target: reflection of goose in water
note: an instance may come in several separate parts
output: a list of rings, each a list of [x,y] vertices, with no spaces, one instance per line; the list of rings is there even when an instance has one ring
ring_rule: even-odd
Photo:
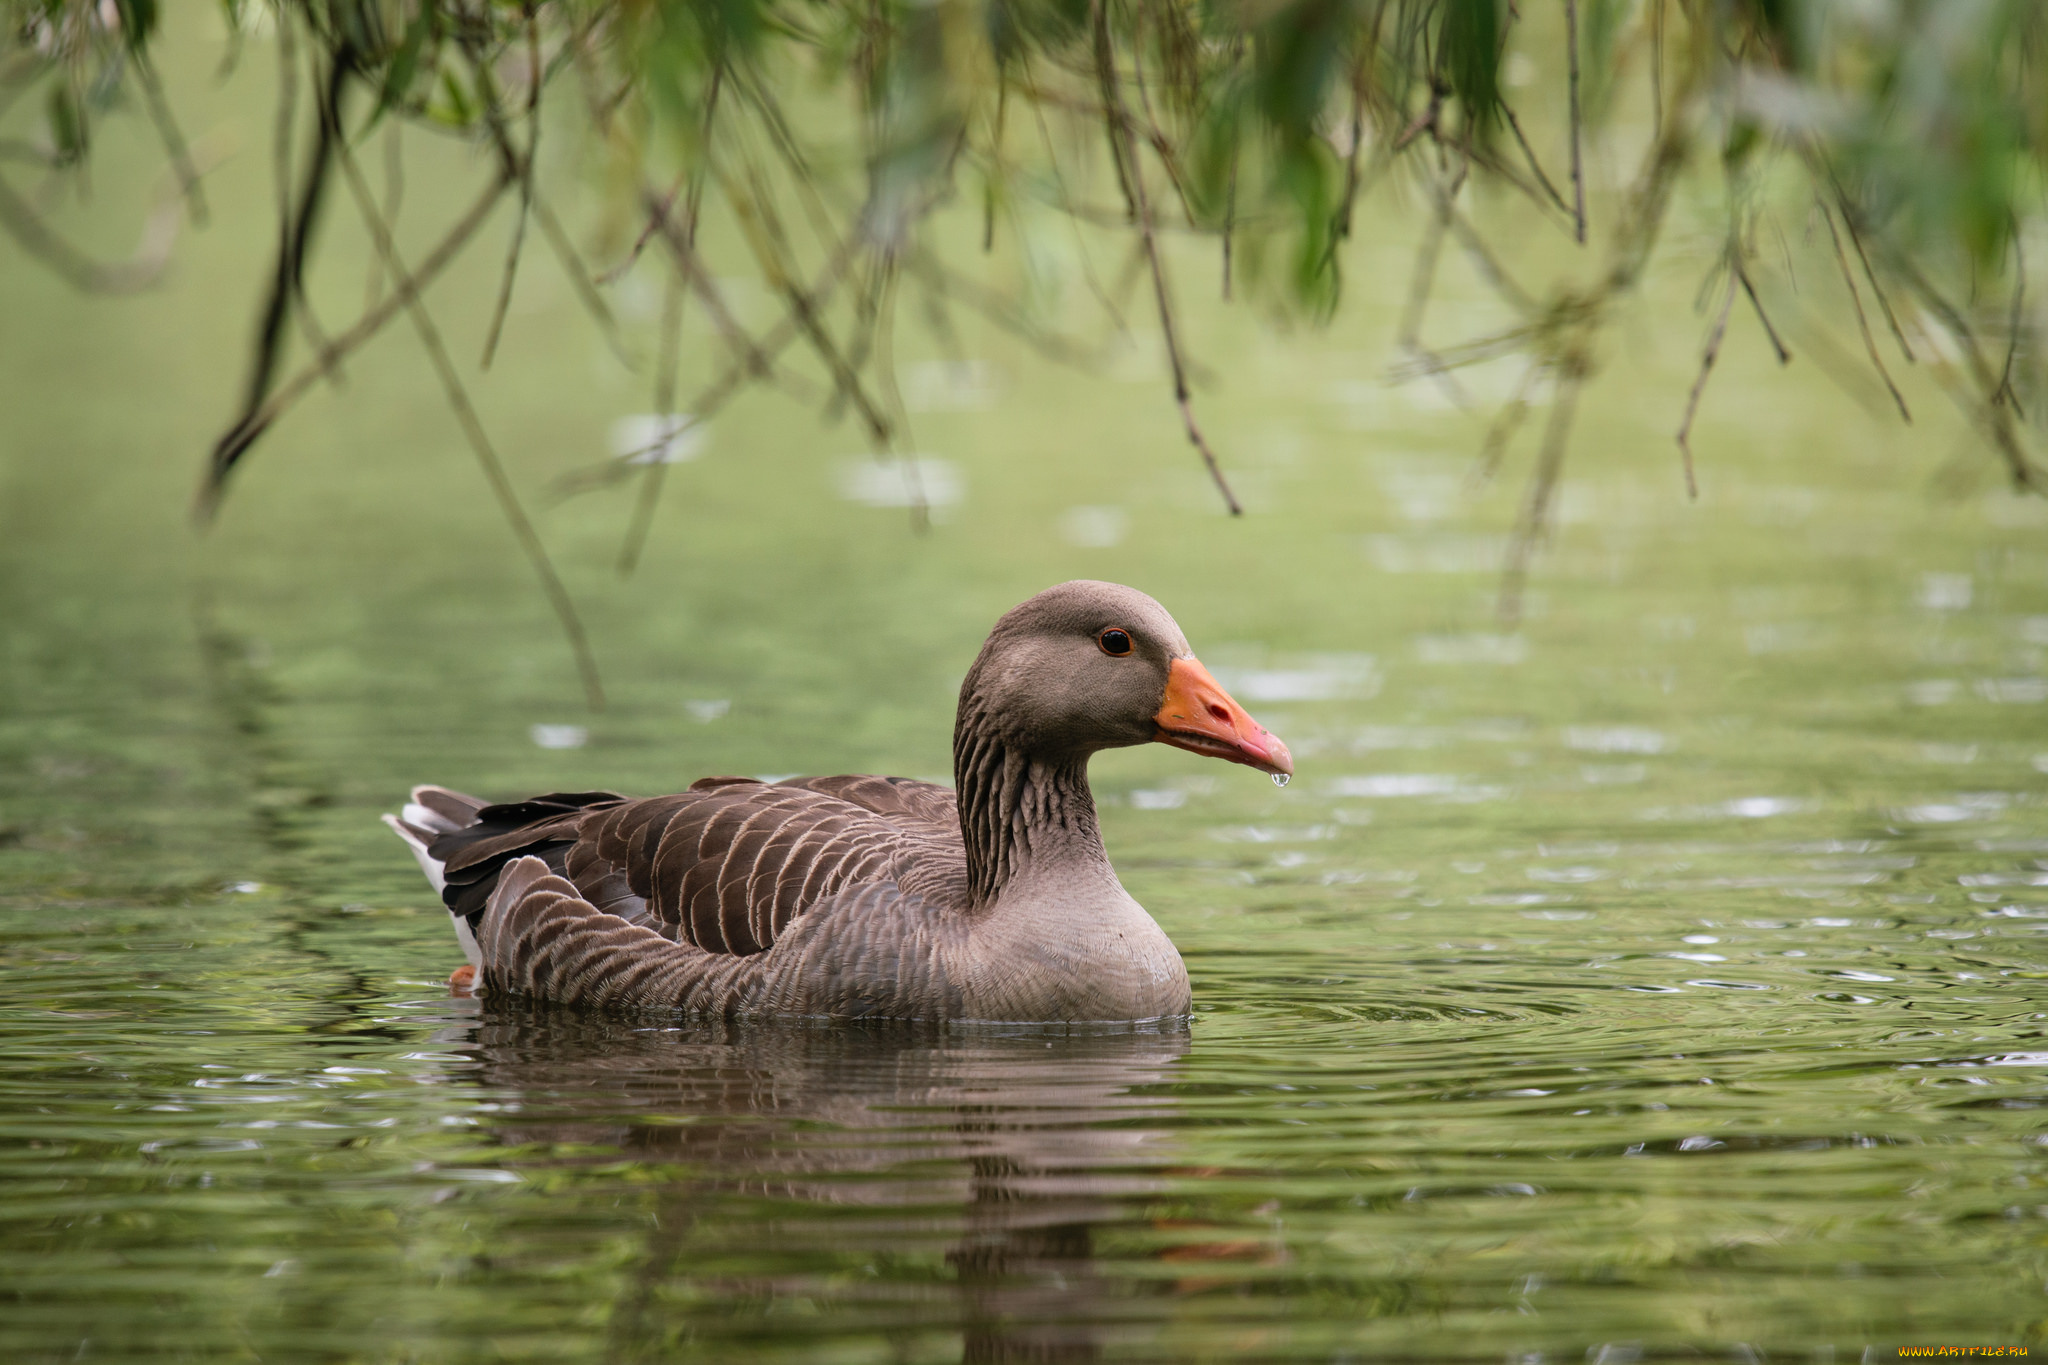
[[[729,1027],[637,1028],[623,1022],[487,1003],[473,1042],[483,1087],[514,1092],[515,1110],[492,1120],[493,1135],[512,1147],[595,1149],[593,1168],[632,1158],[639,1179],[674,1171],[632,1221],[651,1224],[611,1317],[613,1359],[654,1358],[686,1328],[701,1345],[743,1316],[755,1334],[774,1330],[757,1312],[778,1299],[827,1296],[843,1327],[891,1320],[905,1333],[961,1332],[965,1361],[1096,1359],[1098,1325],[1130,1287],[1105,1281],[1092,1263],[1094,1226],[1132,1219],[1130,1203],[1162,1188],[1178,1154],[1165,1125],[1175,1106],[1155,1089],[1170,1081],[1189,1042],[1185,1032],[951,1034],[860,1028]],[[552,1153],[533,1159],[560,1180],[565,1158]],[[882,1278],[863,1278],[859,1263],[886,1263]],[[945,1270],[928,1263],[943,1245]],[[905,1273],[922,1253],[926,1272]],[[752,1273],[721,1270],[740,1260]]]
[[[1085,770],[1095,752],[1156,741],[1259,768],[1283,781],[1293,770],[1285,745],[1257,724],[1198,663],[1176,623],[1151,597],[1113,583],[1071,582],[1042,592],[1000,618],[962,685],[954,732],[955,791],[902,778],[824,777],[773,783],[709,777],[682,794],[632,801],[609,792],[559,793],[498,806],[437,787],[417,787],[402,816],[387,816],[442,895],[484,989],[573,1004],[680,1009],[693,1014],[961,1020],[1097,1021],[1162,1019],[1189,1013],[1189,980],[1173,943],[1119,882],[1104,851]]]

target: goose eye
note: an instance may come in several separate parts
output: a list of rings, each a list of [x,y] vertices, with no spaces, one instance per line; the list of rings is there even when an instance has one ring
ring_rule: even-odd
[[[1112,628],[1102,631],[1098,637],[1098,643],[1105,653],[1117,657],[1127,656],[1132,653],[1134,646],[1128,633],[1121,629]]]

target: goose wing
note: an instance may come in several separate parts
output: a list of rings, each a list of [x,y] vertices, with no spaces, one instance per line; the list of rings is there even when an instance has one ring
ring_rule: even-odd
[[[444,863],[448,907],[476,926],[504,867],[517,857],[536,856],[571,882],[595,908],[709,952],[744,956],[767,951],[788,923],[824,897],[862,883],[888,881],[927,902],[956,905],[967,899],[966,869],[952,791],[902,778],[850,776],[800,779],[770,784],[743,778],[706,778],[679,794],[631,801],[608,792],[556,794],[480,810],[475,824],[434,841],[431,854]]]

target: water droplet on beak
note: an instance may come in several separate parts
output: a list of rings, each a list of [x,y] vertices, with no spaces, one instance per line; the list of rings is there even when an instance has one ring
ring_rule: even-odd
[[[1270,775],[1275,787],[1284,788],[1289,784],[1290,776],[1284,773],[1274,773]]]

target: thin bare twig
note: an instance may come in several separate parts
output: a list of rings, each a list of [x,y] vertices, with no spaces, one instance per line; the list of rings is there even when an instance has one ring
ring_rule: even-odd
[[[1193,227],[1197,221],[1172,142],[1160,127],[1151,103],[1144,73],[1141,34],[1134,33],[1133,69],[1134,83],[1139,95],[1139,109],[1142,113],[1145,139],[1150,143],[1179,199],[1184,219]]]
[[[352,72],[350,54],[339,51],[331,57],[317,92],[315,143],[295,202],[286,186],[279,185],[281,220],[276,256],[253,347],[242,415],[216,446],[200,503],[201,516],[209,515],[226,475],[262,429],[254,421],[267,399],[285,349],[287,324],[295,313],[327,376],[335,378],[337,350],[312,322],[303,283],[307,253],[325,200]],[[283,145],[277,151],[277,164],[282,171],[290,157]],[[279,137],[288,142],[290,129],[280,124]]]
[[[1904,359],[1909,364],[1916,364],[1917,360],[1891,304],[1878,278],[1858,225],[1855,213],[1849,204],[1846,194],[1836,181],[1835,186],[1835,201],[1845,227],[1873,292]],[[1828,167],[1828,174],[1833,180],[1832,169]]]
[[[854,336],[851,359],[831,338],[820,301],[797,279],[796,256],[762,169],[741,137],[736,139],[749,190],[742,193],[714,159],[711,171],[719,175],[742,232],[773,289],[782,294],[789,315],[833,377],[835,391],[827,407],[828,419],[835,418],[842,401],[859,413],[874,453],[903,455],[897,444],[903,430],[900,398],[890,413],[887,392],[878,403],[859,375],[869,356],[874,333],[864,329]],[[893,273],[893,258],[935,201],[933,190],[898,207],[894,226],[886,233],[875,233],[873,215],[878,187],[871,183],[868,199],[856,206],[841,205],[848,229],[839,231],[824,201],[825,190],[773,95],[757,83],[740,86],[760,111],[772,148],[798,187],[815,235],[829,251],[842,252],[850,242],[872,245],[871,268],[856,311],[858,328],[872,329],[882,314],[882,291]],[[915,466],[907,465],[914,527],[928,528],[927,509]],[[948,166],[968,144],[964,123],[954,136]],[[881,159],[872,122],[867,125],[869,165]],[[951,184],[950,168],[938,176],[935,184]]]
[[[1350,75],[1352,94],[1348,126],[1349,145],[1345,152],[1345,180],[1339,199],[1331,214],[1318,273],[1331,272],[1335,281],[1341,283],[1341,264],[1338,253],[1341,246],[1350,237],[1355,201],[1360,188],[1359,153],[1363,138],[1364,73],[1358,62],[1354,62]],[[1235,174],[1235,143],[1231,173]]]
[[[1405,359],[1388,366],[1387,377],[1391,383],[1400,384],[1426,377],[1449,378],[1454,371],[1531,348],[1546,332],[1545,326],[1529,322],[1436,350],[1419,348]],[[1453,395],[1464,406],[1470,406],[1459,388]]]
[[[381,211],[386,221],[396,230],[403,202],[405,181],[401,135],[402,123],[394,119],[388,124],[383,141],[384,185],[384,201]],[[369,263],[364,305],[365,310],[374,307],[382,296],[383,280],[383,261],[373,253]]]
[[[606,701],[602,683],[581,618],[505,471],[501,461],[470,400],[460,376],[378,209],[372,193],[344,139],[337,138],[337,156],[344,176],[371,236],[441,383],[448,402],[471,447],[488,484],[521,549],[539,580],[570,644],[588,704],[595,710],[604,710]]]
[[[886,251],[879,250],[866,253],[854,272],[861,282],[854,290],[854,316],[849,330],[845,353],[849,367],[858,374],[873,360],[878,361],[887,353],[880,345],[882,334],[883,292],[888,280]],[[948,324],[941,322],[939,339],[941,347],[950,355],[957,356],[957,340]],[[836,390],[826,405],[827,421],[837,421],[844,409],[844,396]],[[892,420],[901,430],[900,413],[896,407],[890,406]],[[935,309],[941,318],[943,311]]]
[[[1455,214],[1455,200],[1464,183],[1468,167],[1462,162],[1450,185],[1438,188],[1436,213],[1426,231],[1410,274],[1410,289],[1396,343],[1409,358],[1411,370],[1417,375],[1426,375],[1443,387],[1447,396],[1462,409],[1470,406],[1470,399],[1450,371],[1454,368],[1421,343],[1421,330],[1433,292],[1442,246]]]
[[[1559,209],[1543,191],[1490,149],[1476,143],[1464,129],[1455,137],[1445,137],[1432,130],[1432,137],[1444,147],[1455,151],[1473,166],[1484,169],[1521,194],[1546,214]],[[1572,226],[1570,209],[1562,209],[1565,225]]]
[[[1112,164],[1116,172],[1118,187],[1126,209],[1126,224],[1139,224],[1138,194],[1131,182],[1136,169],[1132,159],[1135,150],[1119,121],[1116,108],[1109,103],[1108,93],[1117,78],[1108,31],[1106,0],[1092,0],[1096,38],[1097,75],[1104,93],[1101,113],[1109,141]]]
[[[278,91],[276,116],[273,128],[272,161],[280,253],[288,251],[293,221],[293,145],[297,120],[298,64],[293,10],[288,4],[276,10],[278,49]]]
[[[676,199],[682,192],[691,172],[687,171],[679,175],[667,194],[653,200],[651,208],[646,211],[644,224],[625,257],[595,276],[597,285],[610,285],[628,273],[641,257],[647,244],[659,233]]]
[[[521,188],[513,230],[502,271],[496,301],[488,326],[478,367],[486,371],[490,368],[500,341],[513,293],[518,264],[521,257],[532,204],[531,160],[516,180]]]
[[[1528,569],[1536,545],[1548,526],[1550,504],[1558,484],[1583,374],[1574,366],[1568,366],[1559,376],[1536,470],[1508,549],[1498,613],[1503,625],[1518,626],[1522,616]]]
[[[1390,146],[1390,153],[1400,153],[1426,130],[1434,134],[1438,126],[1444,99],[1450,89],[1440,81],[1432,79],[1430,89],[1430,97],[1423,110],[1403,129]]]
[[[1989,365],[1963,313],[1941,293],[1908,258],[1891,257],[1886,264],[1920,296],[1923,306],[1935,315],[1956,341],[1979,392],[1973,396],[1969,407],[2007,463],[2008,470],[2016,487],[2037,487],[2041,477],[2026,453],[2013,420],[2015,411],[1999,400],[1999,378]]]
[[[1585,243],[1587,229],[1582,151],[1581,107],[1579,49],[1576,0],[1565,0],[1569,69],[1569,98],[1571,165],[1571,176],[1574,193],[1572,209],[1576,240],[1581,244]]]
[[[1503,100],[1499,106],[1537,182],[1558,210],[1568,215],[1573,214],[1572,206],[1566,203],[1543,169],[1537,156],[1525,135],[1511,105]]]
[[[1793,357],[1776,330],[1763,306],[1737,249],[1730,247],[1729,265],[1734,277],[1740,284],[1769,339],[1781,366],[1789,364]]]
[[[1242,509],[1200,427],[1194,413],[1167,282],[1153,227],[1153,218],[1135,142],[1123,103],[1109,38],[1106,0],[1093,0],[1097,65],[1106,107],[1113,152],[1121,167],[1128,161],[1128,174],[1123,174],[1123,184],[1136,216],[1143,250],[1150,267],[1163,338],[1172,369],[1175,397],[1189,441],[1193,444],[1232,516],[1242,515]]]
[[[1497,475],[1508,446],[1526,418],[1531,405],[1530,395],[1543,368],[1539,362],[1533,360],[1524,370],[1514,393],[1490,425],[1482,444],[1481,452],[1468,481],[1475,486],[1491,482]]]
[[[678,197],[683,194],[686,186],[701,187],[703,181],[701,157],[696,166],[679,174],[667,194],[655,200],[643,194],[643,202],[651,205],[646,212],[646,221],[626,256],[596,278],[599,284],[609,284],[622,277],[640,258],[647,243],[662,231]],[[705,120],[701,140],[708,148],[723,82],[724,65],[714,67],[707,95]],[[693,194],[701,194],[701,188],[694,188]]]
[[[538,139],[540,135],[539,104],[542,72],[540,64],[537,20],[530,9],[527,16],[527,39],[529,66],[529,83],[526,113],[528,136],[525,152],[509,170],[516,178],[520,188],[518,208],[495,306],[487,330],[479,367],[488,371],[495,356],[511,301],[534,196]]]
[[[680,271],[671,271],[665,286],[653,410],[660,437],[644,454],[650,461],[641,481],[627,535],[622,543],[614,569],[621,578],[630,577],[636,569],[649,534],[676,443],[686,431],[700,424],[694,416],[684,418],[673,409],[684,299],[687,291]]]
[[[200,176],[187,143],[171,109],[152,61],[138,49],[133,54],[134,68],[143,91],[150,118],[163,142],[168,159],[176,173],[195,226],[205,227],[209,216]]]
[[[1224,301],[1230,301],[1233,293],[1233,253],[1238,213],[1240,155],[1242,142],[1238,126],[1233,119],[1229,129],[1230,151],[1228,160],[1224,215],[1221,233],[1221,295]],[[1241,55],[1242,39],[1233,47],[1232,64],[1233,70]]]
[[[368,341],[407,305],[410,291],[422,290],[450,264],[487,220],[510,183],[500,177],[489,182],[474,203],[421,262],[417,271],[402,282],[393,280],[393,291],[328,344],[328,349],[276,387],[258,405],[243,414],[218,441],[195,505],[195,516],[204,523],[214,514],[232,468],[262,434],[339,360]]]
[[[874,360],[878,385],[900,439],[896,457],[909,495],[908,511],[913,532],[924,535],[931,529],[931,508],[909,421],[908,410],[903,401],[894,366],[895,346],[894,327],[900,261],[893,252],[880,252],[871,266],[877,279],[871,290],[876,296],[874,308]],[[958,347],[943,309],[943,297],[928,297],[942,335],[947,337],[956,356]]]
[[[755,377],[745,361],[729,361],[725,369],[694,395],[684,408],[690,419],[683,432],[694,430],[705,425]],[[657,452],[668,443],[666,437],[638,451],[560,476],[550,486],[555,497],[566,498],[612,485],[632,475],[635,467],[630,457]],[[760,352],[772,359],[797,339],[797,328],[785,317],[759,339]]]
[[[771,289],[781,294],[793,321],[831,374],[836,390],[858,413],[876,450],[889,450],[893,435],[892,425],[869,394],[825,328],[814,300],[793,275],[787,241],[757,168],[749,158],[745,185],[714,160],[710,172],[717,176],[747,242]]]
[[[1905,422],[1911,425],[1912,417],[1906,402],[1883,362],[1873,334],[1832,212],[1826,202],[1817,200],[1817,207],[1827,227],[1841,274],[1848,291],[1866,353]]]
[[[745,352],[733,355],[719,374],[693,396],[683,409],[692,418],[688,430],[707,424],[749,382],[761,378],[764,373],[774,378],[773,361],[798,338],[798,327],[787,314],[757,339],[747,338]],[[551,488],[557,497],[568,497],[615,483],[633,473],[630,464],[616,459],[557,478]],[[858,244],[857,234],[849,234],[807,290],[816,307],[825,308],[845,272]],[[627,452],[627,456],[657,451],[664,441],[637,452]]]
[[[2001,398],[2012,406],[2021,419],[2025,421],[2025,412],[2020,403],[2013,385],[2013,373],[2021,336],[2026,284],[2026,273],[2023,246],[2016,221],[2012,229],[2011,243],[2015,265],[2015,280],[2008,324],[2008,344],[1998,389],[1994,394],[1994,402]]]
[[[796,194],[819,248],[830,252],[839,236],[839,226],[824,201],[822,177],[816,174],[802,145],[773,90],[759,79],[744,79],[737,69],[733,77],[734,86],[760,114],[760,124],[768,132],[770,145],[790,171]],[[951,183],[951,161],[967,143],[965,125],[959,128],[947,166],[940,176]]]
[[[1540,306],[1532,295],[1513,279],[1467,218],[1453,207],[1449,213],[1447,226],[1458,239],[1476,271],[1508,303],[1526,316],[1540,312]]]
[[[1042,356],[1057,363],[1085,367],[1102,357],[1102,347],[1088,347],[1073,339],[1045,331],[1034,323],[1023,305],[983,285],[980,281],[947,267],[929,247],[915,242],[899,263],[916,276],[927,292],[949,299],[958,297],[964,304],[990,322],[1024,342]],[[1111,317],[1119,333],[1127,332],[1117,314]]]
[[[1652,142],[1661,141],[1663,134],[1664,106],[1662,83],[1664,59],[1665,19],[1666,0],[1651,0],[1651,53],[1650,75],[1652,106]]]
[[[1354,207],[1360,184],[1359,155],[1364,139],[1363,117],[1366,82],[1364,56],[1352,62],[1351,76],[1352,98],[1348,125],[1349,145],[1346,150],[1344,187],[1337,211],[1335,238],[1348,239],[1351,235]],[[1236,169],[1236,144],[1234,140],[1231,168],[1233,183]]]
[[[1005,70],[999,65],[997,70],[998,92],[997,105],[990,142],[989,158],[991,170],[984,183],[984,226],[982,248],[984,254],[992,253],[995,229],[996,187],[1001,176],[1003,135],[1008,98],[1008,80]]]
[[[1723,302],[1708,336],[1699,371],[1691,388],[1676,439],[1682,456],[1682,465],[1689,499],[1697,500],[1698,494],[1693,453],[1690,444],[1690,434],[1704,390],[1717,359],[1731,314],[1739,276],[1731,267]]]
[[[326,80],[319,78],[317,50],[308,53],[308,64],[314,67],[316,148],[308,169],[305,193],[297,213],[282,225],[287,233],[285,254],[280,257],[280,271],[289,263],[289,271],[278,276],[285,290],[286,317],[316,355],[328,357],[322,375],[338,390],[344,380],[325,331],[319,321],[305,285],[308,256],[325,194],[328,154],[323,149],[328,141],[328,127],[340,128],[340,100],[344,97],[349,69],[346,64],[331,65]],[[280,347],[283,339],[279,329],[275,340]],[[281,355],[271,358],[272,366]]]
[[[1129,329],[1121,311],[1116,307],[1097,275],[1078,221],[1071,213],[1071,200],[1036,85],[1027,66],[1024,73],[1030,95],[1034,117],[1047,153],[1047,164],[1055,194],[1055,201],[1073,230],[1076,252],[1084,282],[1106,313],[1116,333],[1127,334]],[[1231,208],[1235,209],[1235,161],[1233,157],[1233,168]],[[1225,235],[1226,274],[1230,238]]]
[[[654,396],[654,411],[664,433],[677,414],[674,408],[686,279],[678,265],[668,273]],[[683,433],[678,429],[663,440],[659,454],[644,475],[627,536],[622,544],[616,566],[619,576],[628,577],[635,571],[649,534],[665,481],[674,441]],[[691,175],[681,237],[693,258],[705,178],[701,161]],[[703,138],[708,148],[723,67],[715,71],[707,104]],[[689,417],[690,426],[700,425],[703,417],[695,411]]]

